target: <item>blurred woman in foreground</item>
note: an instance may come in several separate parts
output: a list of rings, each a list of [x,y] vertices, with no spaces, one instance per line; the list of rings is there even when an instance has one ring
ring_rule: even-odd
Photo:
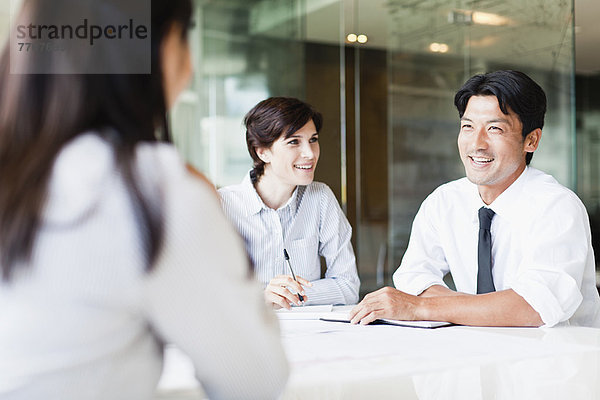
[[[287,375],[287,366],[279,340],[276,319],[265,309],[260,290],[251,280],[241,242],[229,226],[210,187],[190,175],[172,146],[157,142],[156,134],[169,137],[165,114],[189,80],[192,72],[187,37],[192,10],[190,0],[151,0],[151,74],[62,74],[55,68],[70,65],[69,52],[37,53],[10,61],[7,45],[0,60],[0,296],[0,399],[151,399],[162,368],[162,342],[174,343],[191,357],[203,388],[211,398],[272,398],[278,396]],[[84,14],[92,7],[96,20],[108,25],[132,2],[68,0],[25,0],[19,22],[43,21],[58,10]],[[87,54],[76,54],[76,61],[87,60],[92,68],[96,60],[126,60],[128,47],[117,45],[86,49]],[[40,65],[55,70],[45,74],[32,74]]]

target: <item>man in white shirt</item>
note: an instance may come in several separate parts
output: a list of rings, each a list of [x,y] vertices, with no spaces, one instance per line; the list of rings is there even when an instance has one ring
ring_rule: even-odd
[[[455,99],[461,122],[457,143],[467,177],[440,186],[424,201],[413,223],[410,242],[401,264],[393,277],[396,288],[386,287],[367,295],[349,314],[353,323],[367,324],[378,318],[405,320],[441,320],[466,325],[493,326],[554,326],[558,323],[600,327],[600,300],[595,284],[595,265],[588,217],[585,207],[574,193],[561,185],[552,177],[528,166],[541,138],[546,108],[546,97],[541,87],[523,73],[515,71],[498,71],[470,78],[456,94]],[[450,290],[442,280],[448,271],[452,274],[457,291]]]

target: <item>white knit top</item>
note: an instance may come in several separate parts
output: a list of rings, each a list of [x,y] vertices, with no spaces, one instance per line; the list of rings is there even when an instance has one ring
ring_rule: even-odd
[[[160,202],[165,223],[164,244],[153,273],[145,272],[142,246],[131,201],[117,168],[111,147],[98,135],[85,133],[64,147],[53,168],[43,220],[29,265],[17,267],[10,282],[0,282],[0,399],[152,399],[162,366],[162,342],[174,343],[192,358],[199,379],[210,398],[274,398],[280,393],[287,375],[287,365],[279,339],[276,319],[265,306],[260,287],[251,279],[242,244],[222,214],[217,196],[205,185],[189,175],[173,147],[162,144],[139,144],[136,150],[137,178],[156,207]]]

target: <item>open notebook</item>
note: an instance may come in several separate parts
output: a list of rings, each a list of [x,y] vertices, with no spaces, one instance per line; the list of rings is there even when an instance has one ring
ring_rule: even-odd
[[[411,321],[401,320],[383,319],[379,319],[374,321],[369,325],[392,325],[408,327],[425,328],[436,328],[453,325],[453,324],[449,322],[437,321]],[[348,313],[344,311],[345,312],[332,312],[326,315],[319,318],[324,321],[337,322],[344,322],[349,323]]]
[[[279,319],[295,319],[304,320],[308,319],[317,320],[330,314],[331,314],[333,307],[332,305],[321,305],[319,306],[293,306],[290,310],[282,309],[276,310],[276,314]]]

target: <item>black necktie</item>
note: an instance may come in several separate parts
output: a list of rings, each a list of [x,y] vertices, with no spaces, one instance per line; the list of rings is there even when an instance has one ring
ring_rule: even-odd
[[[491,235],[490,230],[492,219],[495,214],[491,209],[482,206],[479,210],[479,224],[478,261],[477,290],[477,294],[487,293],[495,291],[492,275],[491,244]]]

